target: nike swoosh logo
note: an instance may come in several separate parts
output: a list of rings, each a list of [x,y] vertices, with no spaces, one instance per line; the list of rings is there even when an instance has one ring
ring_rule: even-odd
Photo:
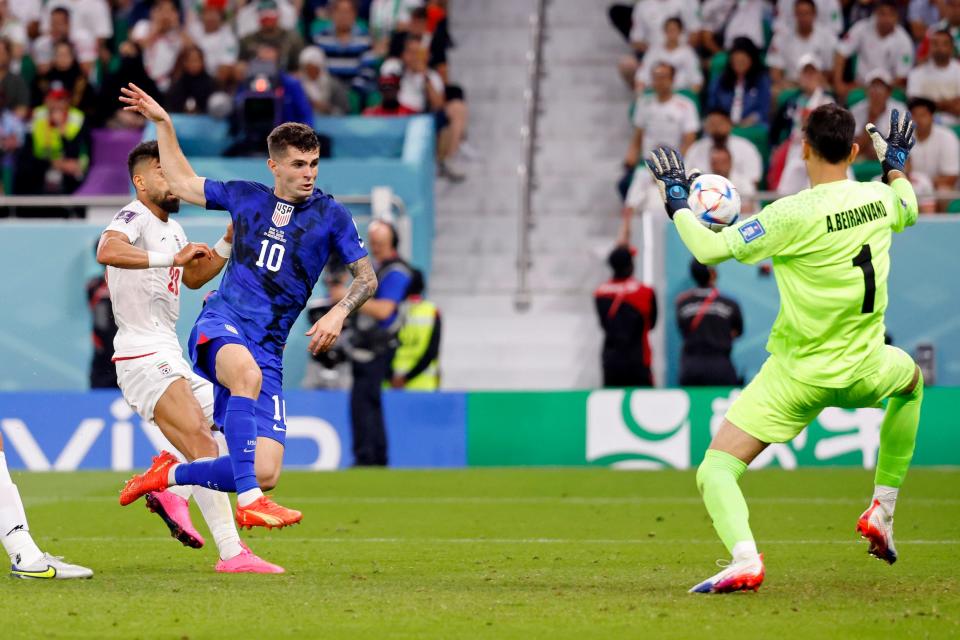
[[[27,571],[12,569],[11,571],[12,575],[27,578],[48,579],[55,578],[57,574],[56,569],[49,565],[43,572],[35,571]]]
[[[246,449],[247,448],[243,449],[244,454],[245,453],[248,453],[255,452],[255,449]]]
[[[287,430],[286,429],[278,427],[275,423],[273,426],[273,430],[279,432],[284,432]]]

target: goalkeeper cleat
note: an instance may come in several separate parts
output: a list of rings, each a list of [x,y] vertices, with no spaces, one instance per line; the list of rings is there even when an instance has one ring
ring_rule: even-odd
[[[250,504],[242,507],[238,505],[236,509],[236,523],[242,528],[251,528],[255,526],[261,526],[269,529],[287,526],[299,523],[302,518],[301,512],[283,507],[277,504],[268,496],[262,496]]]
[[[203,538],[192,524],[187,500],[168,491],[146,493],[145,499],[147,507],[151,512],[155,513],[162,519],[169,529],[173,537],[185,546],[197,549],[202,548],[205,542]]]
[[[30,565],[12,565],[11,570],[11,577],[25,579],[88,579],[93,577],[93,571],[88,568],[64,562],[60,556],[55,556],[45,553],[38,561]]]
[[[893,538],[893,518],[876,498],[871,505],[860,517],[857,523],[856,530],[860,535],[870,543],[868,551],[869,555],[873,556],[886,562],[891,565],[895,563],[898,557]]]
[[[120,494],[120,505],[126,506],[149,492],[159,492],[165,490],[168,486],[168,475],[171,466],[179,462],[170,452],[163,451],[158,455],[154,457],[151,467],[142,474],[134,476],[127,481]]]
[[[755,558],[733,562],[728,565],[720,572],[703,582],[690,589],[688,593],[727,593],[750,590],[757,591],[763,582],[765,575],[763,560],[763,555],[759,554]]]
[[[281,574],[286,572],[284,568],[266,561],[253,554],[247,545],[241,542],[242,551],[238,555],[226,560],[221,559],[217,563],[215,568],[217,572],[226,573],[246,573],[269,574]]]

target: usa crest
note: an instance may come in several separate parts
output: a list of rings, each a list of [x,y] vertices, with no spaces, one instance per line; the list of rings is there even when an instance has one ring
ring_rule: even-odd
[[[275,207],[272,217],[273,224],[277,227],[283,227],[289,223],[293,212],[294,206],[286,203],[278,202]]]

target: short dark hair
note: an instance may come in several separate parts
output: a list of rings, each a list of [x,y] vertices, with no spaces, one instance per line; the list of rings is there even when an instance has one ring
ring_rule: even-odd
[[[899,13],[899,8],[897,0],[878,0],[876,3],[875,9],[880,9],[878,8],[885,7],[890,8]]]
[[[675,78],[676,74],[676,70],[674,66],[669,63],[665,61],[658,61],[654,66],[654,68],[665,67],[670,70],[671,78]]]
[[[671,16],[664,21],[663,26],[665,28],[667,24],[672,22],[676,23],[680,30],[683,31],[684,27],[683,21],[680,17],[676,16]]]
[[[626,278],[632,275],[634,271],[634,266],[633,255],[628,245],[619,245],[611,251],[608,257],[608,263],[612,270],[615,278],[620,279]]]
[[[926,108],[931,114],[936,113],[936,106],[935,102],[928,98],[920,96],[911,98],[906,105],[910,111],[918,107]]]
[[[714,106],[708,110],[704,116],[704,118],[708,117],[712,115],[719,115],[731,121],[731,116],[729,110],[722,108],[724,107]]]
[[[692,259],[690,265],[690,275],[699,287],[704,288],[709,286],[711,277],[711,268],[699,262],[695,259]]]
[[[411,270],[411,278],[407,290],[407,296],[413,296],[411,295],[421,296],[425,290],[425,281],[423,272],[419,269],[415,268]]]
[[[68,21],[71,17],[71,13],[69,9],[65,7],[56,7],[51,11],[51,15],[58,13],[62,13]]]
[[[155,160],[159,161],[160,157],[158,143],[155,139],[139,143],[128,155],[127,162],[128,170],[131,180],[135,174],[136,168],[142,161],[149,160]]]
[[[412,10],[410,16],[411,20],[425,20],[428,18],[428,14],[426,8],[421,6],[422,7],[417,7]]]
[[[848,158],[851,152],[856,128],[855,120],[850,111],[833,103],[829,103],[816,108],[809,116],[805,129],[805,138],[816,154],[827,162],[833,164],[837,164]]]
[[[293,147],[300,151],[306,152],[320,149],[320,145],[318,137],[312,128],[304,124],[296,122],[286,122],[273,129],[267,139],[268,150],[271,157],[285,154],[288,147]]]
[[[816,14],[817,12],[817,8],[816,4],[814,0],[796,0],[795,2],[795,6],[801,4],[806,4],[810,5],[813,9]]]

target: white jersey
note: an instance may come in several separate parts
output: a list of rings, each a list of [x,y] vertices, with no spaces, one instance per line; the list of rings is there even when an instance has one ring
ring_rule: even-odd
[[[165,350],[182,351],[176,332],[176,323],[179,315],[182,268],[176,266],[140,269],[126,269],[107,266],[106,276],[118,330],[114,340],[115,359],[125,359]],[[176,253],[188,243],[181,225],[174,220],[162,221],[138,200],[134,200],[118,213],[104,231],[117,231],[125,234],[133,246],[149,251]]]

